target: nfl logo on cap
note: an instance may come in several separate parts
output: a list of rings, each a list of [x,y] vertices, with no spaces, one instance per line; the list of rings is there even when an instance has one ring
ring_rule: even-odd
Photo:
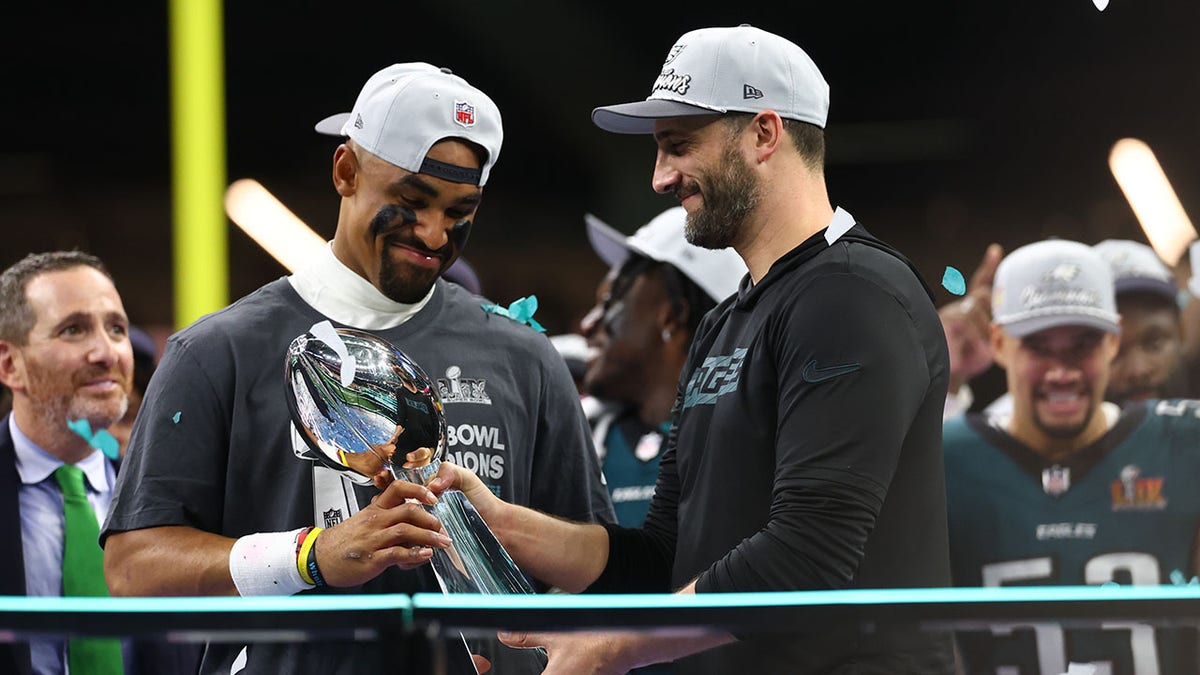
[[[463,101],[455,101],[455,122],[460,125],[466,127],[470,127],[475,125],[475,108],[470,103]]]

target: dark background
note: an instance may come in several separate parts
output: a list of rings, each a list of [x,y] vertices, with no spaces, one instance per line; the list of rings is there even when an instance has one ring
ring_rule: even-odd
[[[419,60],[450,67],[493,96],[504,115],[506,139],[466,254],[491,298],[503,304],[532,293],[542,300],[538,318],[553,332],[567,331],[588,307],[604,268],[586,244],[582,215],[590,211],[627,233],[673,203],[648,188],[654,146],[648,138],[610,135],[590,125],[589,112],[597,105],[643,99],[676,37],[694,28],[747,22],[791,38],[812,55],[831,85],[827,178],[832,199],[908,254],[935,288],[947,264],[969,275],[989,240],[1013,247],[1051,234],[1093,243],[1109,236],[1145,240],[1107,167],[1108,151],[1121,136],[1141,137],[1154,149],[1189,213],[1199,213],[1200,4],[1192,0],[1116,0],[1102,13],[1088,0],[738,3],[558,2],[229,2],[225,8],[228,180],[254,176],[325,237],[332,237],[338,201],[328,178],[334,140],[312,133],[312,125],[327,114],[349,110],[364,79],[388,63]],[[110,264],[133,322],[167,331],[172,320],[167,17],[166,3],[106,3],[77,7],[43,3],[7,3],[0,13],[2,127],[7,136],[0,154],[0,266],[33,251],[76,246],[98,254]],[[286,271],[230,224],[231,301]],[[939,287],[939,303],[952,298]]]

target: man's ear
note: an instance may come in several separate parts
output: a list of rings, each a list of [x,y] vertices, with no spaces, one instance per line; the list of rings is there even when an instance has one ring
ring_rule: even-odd
[[[685,336],[687,329],[687,308],[676,311],[669,300],[663,300],[656,315],[656,324],[660,334],[664,337],[664,342],[668,342],[676,336]]]
[[[15,392],[25,387],[24,369],[22,356],[16,346],[7,341],[0,340],[0,382]]]
[[[343,197],[351,197],[357,190],[357,181],[361,168],[355,152],[344,142],[335,150],[332,173],[333,183],[338,193]]]
[[[1004,348],[1007,336],[999,325],[992,323],[990,326],[990,340],[991,344],[993,361],[1002,368],[1007,370],[1006,355]]]
[[[756,114],[748,126],[749,131],[754,134],[754,157],[757,162],[765,161],[777,151],[786,132],[783,126],[782,118],[774,110],[765,110]]]

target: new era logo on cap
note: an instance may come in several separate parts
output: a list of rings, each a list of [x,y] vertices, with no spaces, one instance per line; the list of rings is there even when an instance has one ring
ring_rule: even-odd
[[[748,84],[743,84],[743,99],[759,99],[764,97],[764,93],[760,90]]]

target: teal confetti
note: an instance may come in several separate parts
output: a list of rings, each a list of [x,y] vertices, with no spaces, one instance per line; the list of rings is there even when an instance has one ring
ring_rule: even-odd
[[[1172,584],[1176,586],[1196,586],[1200,585],[1200,578],[1193,576],[1189,581],[1180,570],[1176,569],[1169,574],[1169,578]]]
[[[181,413],[182,412],[178,411],[172,416],[172,419],[173,423],[178,424],[179,421],[181,417]]]
[[[513,301],[507,308],[494,304],[481,306],[485,311],[507,317],[520,323],[525,323],[538,332],[546,332],[545,328],[532,318],[538,307],[538,301],[535,294]]]
[[[68,420],[67,425],[70,430],[85,440],[90,442],[92,435],[90,424],[87,419],[79,419],[77,420]]]
[[[67,425],[70,430],[85,440],[89,446],[101,451],[107,458],[115,460],[119,454],[119,443],[110,433],[102,429],[93,434],[88,420],[84,419],[68,420]]]
[[[101,429],[93,435],[90,444],[101,451],[108,458],[114,460],[118,458],[119,454],[119,444],[116,438],[111,435],[107,430]]]
[[[965,280],[961,272],[953,267],[947,266],[943,275],[942,284],[950,293],[961,296],[965,294],[966,290],[966,285]]]

